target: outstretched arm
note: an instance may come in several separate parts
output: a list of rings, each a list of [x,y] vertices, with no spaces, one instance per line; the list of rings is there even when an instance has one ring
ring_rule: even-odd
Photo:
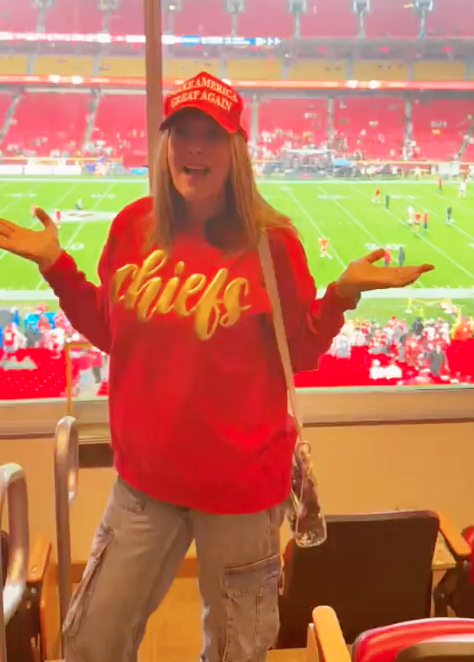
[[[95,345],[108,353],[111,345],[106,292],[106,282],[108,266],[113,249],[114,240],[112,236],[113,229],[121,215],[120,213],[114,221],[99,264],[100,286],[96,286],[88,281],[83,273],[79,271],[72,257],[60,249],[56,227],[49,215],[43,209],[37,209],[35,213],[44,228],[40,231],[28,229],[0,218],[0,248],[36,263],[45,278],[60,299],[61,306],[73,325]]]
[[[54,264],[42,272],[44,277],[59,299],[61,307],[74,328],[87,338],[92,344],[105,352],[110,353],[111,339],[108,309],[108,298],[106,288],[103,281],[97,286],[88,281],[84,273],[79,270],[73,258],[67,252],[62,252]],[[101,266],[106,262],[110,247],[106,242],[99,265],[99,274],[105,270]]]
[[[384,249],[379,249],[349,264],[339,279],[329,285],[323,297],[316,299],[316,289],[301,242],[295,232],[290,229],[270,230],[270,242],[281,301],[294,372],[315,369],[319,359],[329,348],[333,339],[337,335],[344,323],[344,311],[355,309],[363,291],[403,287],[414,282],[424,273],[431,271],[434,267],[428,264],[404,267],[378,267],[374,264],[384,256]]]
[[[321,298],[317,298],[317,293],[314,280],[309,270],[304,250],[296,233],[290,229],[270,231],[270,242],[286,330],[294,372],[315,369],[321,356],[328,351],[334,337],[338,334],[344,323],[344,311],[355,308],[358,297],[344,297],[339,296],[336,284],[332,283]]]

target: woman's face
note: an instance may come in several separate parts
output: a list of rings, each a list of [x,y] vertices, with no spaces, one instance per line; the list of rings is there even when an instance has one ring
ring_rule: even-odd
[[[210,201],[214,198],[218,200],[222,198],[230,169],[231,152],[230,147],[229,134],[208,116],[197,110],[186,110],[179,114],[171,127],[168,148],[168,160],[170,172],[174,186],[187,203]]]

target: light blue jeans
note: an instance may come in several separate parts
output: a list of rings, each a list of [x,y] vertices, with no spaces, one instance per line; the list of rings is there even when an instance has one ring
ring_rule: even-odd
[[[204,637],[202,658],[207,662],[263,662],[278,633],[279,530],[284,512],[283,506],[247,515],[214,515],[175,506],[154,500],[118,479],[114,486],[102,520],[93,539],[92,550],[81,582],[74,593],[64,627],[66,642],[66,662],[135,662],[148,617],[162,602],[191,543],[195,539],[198,562],[198,579],[203,608],[203,625]]]

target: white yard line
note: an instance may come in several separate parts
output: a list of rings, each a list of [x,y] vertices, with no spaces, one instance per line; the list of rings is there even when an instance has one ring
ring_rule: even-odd
[[[10,203],[4,207],[0,209],[0,215],[4,216],[3,215],[4,211],[14,204],[18,204],[20,198],[16,198],[18,199],[15,199]],[[7,251],[3,251],[0,255],[0,261],[5,258],[6,255],[10,255]],[[34,218],[33,221],[32,219],[27,227],[28,229],[32,229],[32,228],[36,222]],[[33,192],[33,191],[37,190],[39,185],[36,186],[32,188],[34,189],[29,190],[29,192]]]
[[[441,255],[448,261],[464,273],[474,280],[474,274],[469,271],[452,258],[440,248],[420,233],[418,237],[426,243],[431,246],[431,248],[437,252]],[[389,210],[385,210],[396,219],[398,223],[405,227],[405,223],[393,212]],[[360,191],[356,189],[359,194],[365,198],[365,196]]]
[[[374,244],[378,246],[383,247],[383,243],[369,230],[347,209],[340,203],[336,200],[332,200],[352,221],[358,225],[364,233],[371,238]],[[424,287],[420,279],[417,280],[414,285],[416,287]],[[325,194],[327,193],[322,186],[318,185],[318,188]]]
[[[59,203],[67,197],[69,196],[69,195],[78,185],[76,184],[57,200],[56,203],[59,208]],[[40,222],[35,218],[33,218],[27,227],[27,229],[32,229],[37,222]],[[8,254],[5,250],[0,256],[0,261]],[[32,190],[32,191],[38,188],[38,186],[35,186]],[[2,213],[2,211],[0,208],[0,213]]]
[[[12,182],[4,182],[0,184],[0,189],[3,189],[6,185],[7,187],[8,183],[14,183]],[[0,214],[2,214],[4,210],[5,209],[10,205],[6,205],[8,206],[2,207],[0,209]],[[0,191],[0,195],[4,192]]]
[[[473,213],[473,208],[463,205],[461,201],[462,200],[468,201],[468,197],[463,199],[457,197],[455,201],[447,200],[444,196],[436,192],[431,195],[444,200],[445,204],[449,204],[453,207],[455,206],[460,208],[471,214]],[[468,236],[472,239],[474,239],[474,236],[470,235]],[[470,234],[464,231],[460,231],[466,234]]]
[[[65,244],[62,248],[66,250],[72,246],[75,239],[81,231],[86,223],[86,221],[79,221],[77,227],[72,235]],[[109,185],[93,205],[89,208],[90,212],[97,208],[115,185],[112,181]],[[44,279],[41,277],[38,283],[34,289],[39,290],[44,283]]]
[[[474,242],[474,235],[469,234],[469,233],[464,230],[454,221],[450,226],[452,229],[465,236],[469,239]],[[426,210],[430,212],[431,215],[432,213],[435,217],[440,218],[443,220],[443,216],[439,213],[434,211],[426,206]]]
[[[12,206],[18,204],[21,199],[20,197],[15,197],[12,201],[0,209],[0,213],[2,216],[4,212]],[[31,190],[29,188],[28,193],[32,193],[38,189],[39,185],[35,185]]]
[[[379,246],[383,245],[377,237],[361,222],[343,205],[335,199],[330,200],[339,207],[365,234],[372,239],[373,243]],[[317,186],[323,194],[326,195],[328,194],[326,190],[320,185]]]
[[[312,216],[301,203],[295,195],[290,186],[285,191],[299,208],[306,217],[310,223],[314,226],[318,233],[321,238],[327,236],[327,233],[323,233],[321,229]],[[337,260],[341,265],[345,269],[347,265],[340,257],[335,249],[332,246],[332,252]]]

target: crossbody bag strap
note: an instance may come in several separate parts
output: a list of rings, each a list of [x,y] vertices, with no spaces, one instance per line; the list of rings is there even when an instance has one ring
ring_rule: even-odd
[[[298,407],[289,347],[285,327],[281,303],[272,255],[267,231],[262,233],[258,247],[259,255],[263,273],[266,290],[272,307],[273,326],[285,377],[289,399],[290,408],[297,425],[298,437],[301,439],[303,424],[301,413]]]

